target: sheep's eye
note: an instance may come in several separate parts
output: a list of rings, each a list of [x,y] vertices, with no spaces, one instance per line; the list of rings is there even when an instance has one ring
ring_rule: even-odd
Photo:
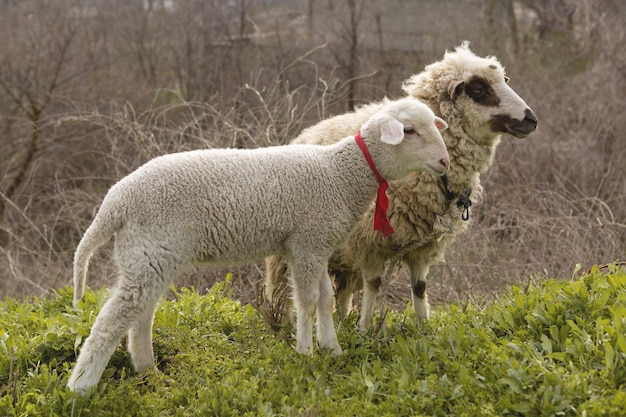
[[[497,106],[500,102],[500,100],[493,89],[487,81],[479,77],[475,77],[467,84],[466,91],[467,95],[477,103],[482,105],[491,106]]]
[[[407,134],[415,134],[417,133],[415,129],[411,127],[405,127],[404,129],[404,133]]]
[[[504,80],[506,84],[508,84],[510,80],[510,78],[508,76],[504,76]]]
[[[484,94],[485,92],[485,90],[483,86],[481,85],[474,85],[470,87],[471,91],[471,93],[475,96],[480,96]]]

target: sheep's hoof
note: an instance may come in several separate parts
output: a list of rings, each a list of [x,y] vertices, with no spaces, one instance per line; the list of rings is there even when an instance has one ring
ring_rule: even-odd
[[[415,303],[414,307],[415,317],[417,322],[421,322],[426,321],[429,319],[430,313],[429,305],[425,303]]]

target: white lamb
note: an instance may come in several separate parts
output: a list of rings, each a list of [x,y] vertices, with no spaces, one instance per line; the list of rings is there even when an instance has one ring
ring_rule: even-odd
[[[426,106],[411,98],[385,103],[362,127],[359,134],[327,147],[308,145],[274,147],[251,150],[220,149],[185,152],[155,158],[115,184],[108,192],[95,218],[77,247],[74,262],[74,305],[78,303],[83,294],[89,260],[94,251],[115,236],[115,256],[121,275],[116,289],[100,312],[82,349],[67,385],[73,391],[84,392],[96,384],[122,336],[128,330],[128,347],[135,370],[141,372],[154,367],[151,331],[156,303],[173,279],[192,263],[231,264],[258,260],[271,254],[285,256],[293,270],[297,318],[296,351],[311,355],[313,318],[317,306],[317,339],[320,347],[341,353],[332,318],[332,285],[327,272],[329,258],[368,207],[387,179],[399,179],[418,169],[441,175],[449,168],[449,157],[439,130],[448,126]]]
[[[336,282],[337,294],[337,307],[341,316],[347,315],[351,308],[353,292],[363,287],[363,294],[359,327],[363,332],[371,322],[374,304],[386,260],[397,259],[409,266],[411,280],[413,304],[417,320],[428,319],[429,307],[426,291],[426,277],[432,264],[443,259],[446,246],[462,232],[466,230],[470,204],[479,200],[482,192],[479,177],[491,164],[502,133],[508,133],[519,138],[525,137],[537,128],[537,120],[532,110],[510,87],[502,65],[493,57],[480,58],[470,50],[467,41],[452,52],[446,52],[442,60],[428,65],[423,72],[411,77],[403,86],[408,95],[425,103],[449,124],[449,128],[442,133],[451,157],[450,171],[444,176],[436,178],[415,173],[400,181],[392,181],[389,185],[389,221],[397,232],[387,238],[371,229],[373,213],[372,207],[356,226],[348,241],[332,256],[329,265]],[[354,112],[327,119],[305,130],[293,143],[332,144],[360,125],[380,108],[380,104],[372,104],[359,108]],[[270,300],[277,289],[286,286],[288,274],[286,262],[277,255],[266,259],[266,290]]]

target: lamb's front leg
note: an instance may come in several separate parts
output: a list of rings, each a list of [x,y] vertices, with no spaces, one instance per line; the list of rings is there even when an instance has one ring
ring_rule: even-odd
[[[333,290],[331,281],[327,273],[324,273],[320,281],[320,292],[317,311],[317,337],[320,348],[324,348],[331,349],[334,354],[339,355],[343,352],[339,344],[332,316],[333,298]]]
[[[313,322],[315,312],[320,296],[320,283],[322,274],[326,264],[305,261],[301,259],[295,259],[291,264],[293,287],[294,285],[294,298],[296,309],[297,320],[296,325],[296,351],[302,354],[311,355],[313,351]]]

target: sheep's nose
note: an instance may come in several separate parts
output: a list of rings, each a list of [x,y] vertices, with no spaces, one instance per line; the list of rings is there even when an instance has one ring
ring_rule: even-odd
[[[536,116],[533,111],[529,108],[528,107],[525,111],[525,117],[522,122],[532,127],[532,130],[535,130],[537,127],[538,121]]]

